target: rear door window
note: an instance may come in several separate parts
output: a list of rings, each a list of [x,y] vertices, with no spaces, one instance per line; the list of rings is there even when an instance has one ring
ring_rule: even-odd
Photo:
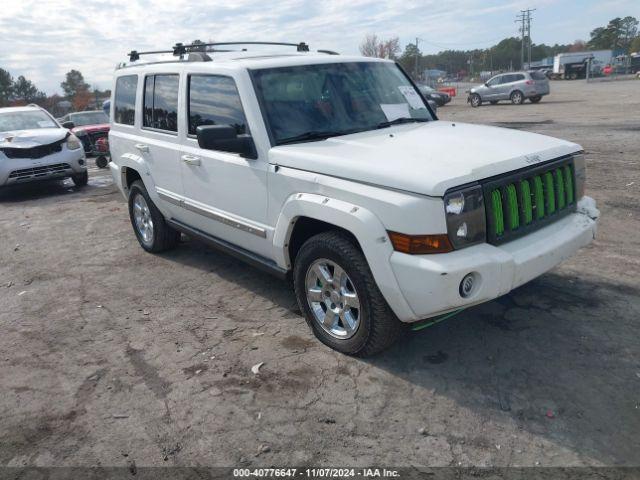
[[[195,135],[197,127],[203,125],[230,125],[234,127],[239,135],[248,133],[248,127],[238,91],[234,80],[230,77],[215,75],[189,75],[188,123],[190,135]]]
[[[137,84],[138,79],[137,75],[120,76],[116,81],[114,113],[114,122],[117,123],[127,125],[134,125],[135,119],[135,111]]]
[[[169,132],[177,132],[178,98],[179,76],[176,74],[160,74],[145,77],[144,106],[143,126],[149,128],[161,130]]]

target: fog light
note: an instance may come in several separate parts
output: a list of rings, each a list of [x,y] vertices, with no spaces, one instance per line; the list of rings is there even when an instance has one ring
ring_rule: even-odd
[[[81,159],[79,160],[78,161],[79,165],[83,166],[85,163],[86,162],[82,159]]]
[[[463,279],[460,284],[459,291],[461,297],[466,298],[470,296],[474,292],[476,283],[475,274],[471,273],[466,275]]]

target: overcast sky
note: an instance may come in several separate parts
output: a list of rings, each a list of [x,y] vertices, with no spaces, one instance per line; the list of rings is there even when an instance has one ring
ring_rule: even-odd
[[[527,1],[491,0],[384,0],[283,0],[270,2],[263,0],[235,0],[231,2],[173,0],[167,1],[135,0],[4,0],[0,12],[0,67],[9,70],[13,76],[24,75],[49,94],[60,91],[60,83],[69,69],[79,69],[87,82],[100,88],[109,88],[114,65],[126,59],[128,50],[168,48],[176,42],[187,42],[195,39],[223,41],[244,40],[307,42],[314,49],[323,48],[354,55],[362,39],[368,32],[383,37],[399,36],[402,47],[420,37],[420,49],[427,54],[448,48],[461,49],[489,47],[504,37],[517,35],[515,16],[521,8],[537,8],[532,25],[532,36],[535,43],[569,43],[576,39],[588,39],[590,30],[617,16],[632,15],[640,19],[640,0],[531,0]]]

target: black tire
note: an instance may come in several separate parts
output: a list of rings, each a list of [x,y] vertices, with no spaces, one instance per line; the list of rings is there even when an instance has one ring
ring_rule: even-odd
[[[530,102],[535,104],[540,102],[542,98],[542,96],[535,96],[530,98]]]
[[[73,182],[74,182],[75,186],[80,188],[86,186],[88,182],[88,171],[85,170],[83,173],[75,175],[71,177]]]
[[[96,158],[96,165],[97,167],[102,169],[107,167],[109,162],[106,156],[100,156]]]
[[[164,217],[151,200],[145,187],[141,180],[136,180],[131,185],[129,189],[129,194],[128,203],[130,219],[135,235],[143,249],[152,253],[157,253],[174,248],[178,243],[180,237],[180,233],[167,225]],[[138,195],[142,196],[148,207],[153,226],[151,235],[149,241],[145,241],[136,224],[134,216],[134,202]]]
[[[379,290],[363,254],[345,233],[337,231],[320,233],[306,241],[299,251],[295,260],[293,276],[295,291],[299,306],[315,336],[324,344],[342,353],[364,357],[379,353],[393,344],[404,329],[404,325],[397,318],[390,308]],[[358,315],[359,323],[353,336],[342,339],[334,337],[322,328],[314,315],[307,297],[306,276],[312,264],[319,259],[326,259],[337,264],[345,271],[357,295],[359,303]]]
[[[491,106],[492,105],[494,105],[498,104],[498,101],[496,100],[492,101],[490,101]]]
[[[524,102],[524,96],[521,91],[516,90],[511,93],[510,97],[512,104],[517,105],[522,105]]]
[[[470,103],[473,108],[476,108],[481,106],[482,104],[482,100],[479,94],[472,94],[470,98]]]

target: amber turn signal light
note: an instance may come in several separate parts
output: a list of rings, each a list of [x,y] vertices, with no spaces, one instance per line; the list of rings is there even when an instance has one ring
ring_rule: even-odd
[[[426,235],[408,235],[389,231],[388,234],[395,250],[403,253],[412,254],[423,254],[446,253],[452,251],[453,248],[446,234]]]

